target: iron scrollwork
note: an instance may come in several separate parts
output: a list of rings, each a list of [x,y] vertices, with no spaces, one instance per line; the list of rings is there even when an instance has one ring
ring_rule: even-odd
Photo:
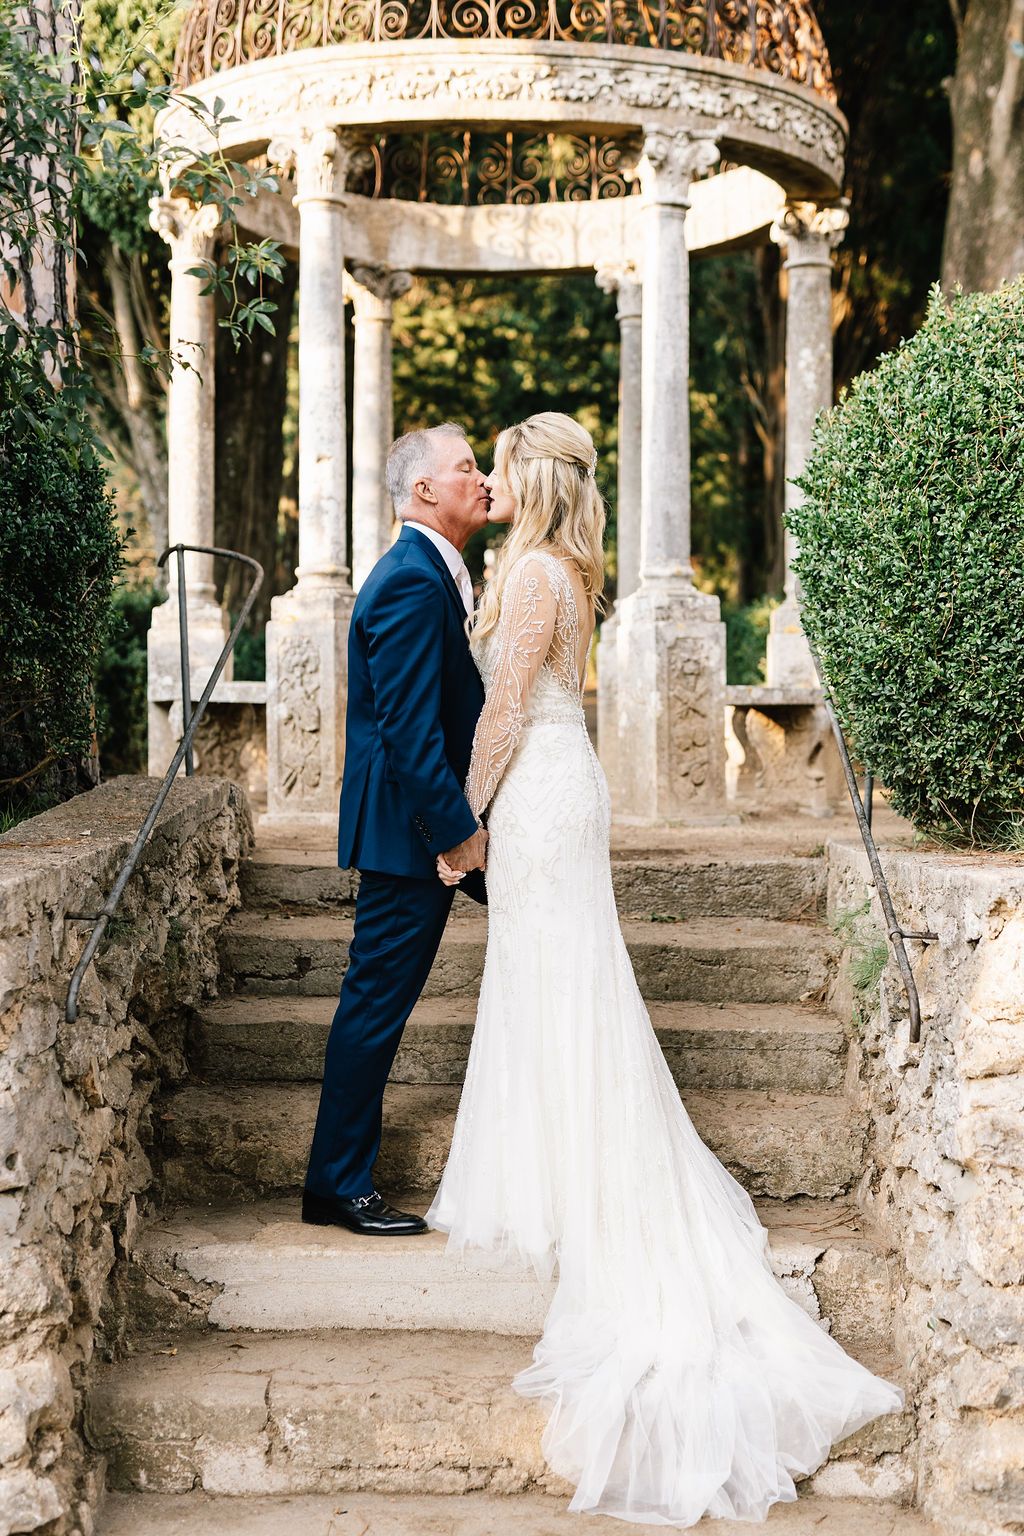
[[[367,197],[450,204],[529,204],[564,201],[589,201],[626,196],[639,189],[632,176],[638,147],[628,140],[555,133],[471,130],[453,126],[428,131],[370,135],[355,153],[346,188]]]
[[[175,70],[177,83],[184,87],[224,69],[308,47],[433,39],[491,39],[606,44],[677,50],[736,63],[809,86],[828,101],[835,101],[829,58],[810,0],[607,0],[194,0],[179,41]]]

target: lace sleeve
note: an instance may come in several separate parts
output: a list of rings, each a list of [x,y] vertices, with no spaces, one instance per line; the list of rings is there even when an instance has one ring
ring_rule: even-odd
[[[531,689],[548,654],[555,628],[557,601],[544,561],[529,556],[518,563],[511,573],[505,588],[497,632],[492,640],[497,658],[484,706],[475,731],[466,795],[473,813],[478,817],[491,801],[520,736]]]

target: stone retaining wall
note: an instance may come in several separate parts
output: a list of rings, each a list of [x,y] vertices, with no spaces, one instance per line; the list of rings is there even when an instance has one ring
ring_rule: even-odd
[[[237,866],[252,842],[245,798],[232,784],[207,777],[176,783],[96,962],[84,978],[77,1024],[63,1022],[66,987],[88,929],[67,915],[97,910],[156,792],[154,780],[123,777],[0,836],[0,1533],[45,1530],[47,1536],[88,1536],[103,1471],[94,1465],[78,1431],[82,1374],[95,1350],[110,1346],[102,1316],[114,1259],[133,1239],[139,1200],[149,1185],[150,1102],[156,1088],[184,1076],[184,1011],[216,986],[216,932],[238,903]]]
[[[1024,861],[912,851],[883,853],[883,863],[903,928],[938,933],[937,943],[909,945],[922,1004],[922,1042],[910,1046],[904,995],[891,957],[880,983],[870,988],[871,948],[886,933],[860,841],[829,844],[828,910],[861,959],[863,992],[855,994],[848,965],[833,1001],[842,1017],[856,1017],[859,1040],[851,1054],[851,1078],[871,1117],[869,1164],[858,1194],[902,1259],[904,1274],[898,1321],[900,1347],[919,1396],[919,1502],[944,1528],[961,1536],[991,1536],[1024,1530]],[[871,896],[870,911],[852,917]]]

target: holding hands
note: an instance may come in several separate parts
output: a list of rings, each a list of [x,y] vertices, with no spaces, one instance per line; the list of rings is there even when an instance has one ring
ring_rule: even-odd
[[[469,871],[475,869],[484,870],[486,862],[486,845],[488,834],[481,826],[473,836],[437,858],[436,865],[439,877],[446,886],[458,885]]]

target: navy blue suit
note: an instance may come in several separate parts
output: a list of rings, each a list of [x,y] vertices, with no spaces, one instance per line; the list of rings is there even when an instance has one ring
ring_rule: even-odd
[[[354,607],[349,634],[345,765],[339,816],[339,865],[361,871],[349,963],[328,1041],[320,1101],[305,1188],[323,1198],[355,1198],[372,1192],[372,1169],[380,1147],[383,1089],[405,1026],[433,964],[455,893],[437,878],[435,857],[472,836],[477,824],[463,793],[476,723],[483,704],[483,687],[468,648],[463,600],[439,550],[417,530],[407,527],[363,583]],[[463,881],[463,889],[484,900],[480,873]]]

